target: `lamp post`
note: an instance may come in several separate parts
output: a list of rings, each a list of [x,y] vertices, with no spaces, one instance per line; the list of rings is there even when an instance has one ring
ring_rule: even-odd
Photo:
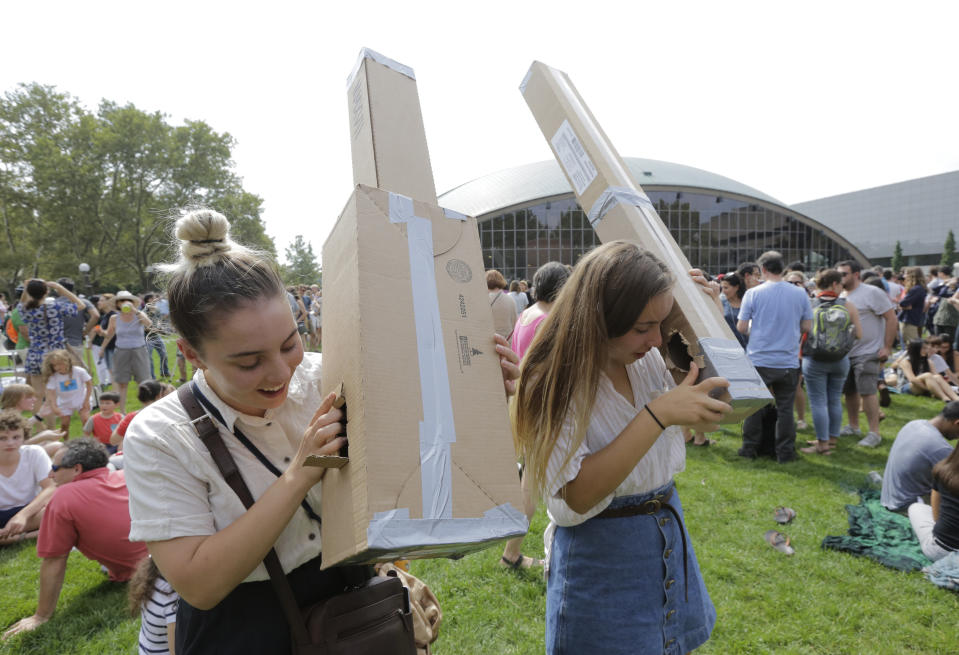
[[[84,279],[84,285],[86,289],[87,296],[89,296],[91,291],[91,287],[89,274],[91,269],[90,265],[84,262],[79,264],[78,268]]]

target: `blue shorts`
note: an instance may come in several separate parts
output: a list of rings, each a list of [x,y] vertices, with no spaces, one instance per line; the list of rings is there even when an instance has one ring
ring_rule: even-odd
[[[0,510],[0,529],[4,528],[9,521],[11,519],[20,511],[25,507],[25,505],[6,509]]]

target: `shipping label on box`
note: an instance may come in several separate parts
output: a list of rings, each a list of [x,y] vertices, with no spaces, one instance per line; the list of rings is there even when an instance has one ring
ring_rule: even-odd
[[[324,246],[323,386],[330,391],[342,383],[347,409],[350,462],[344,468],[328,471],[323,482],[323,565],[438,556],[459,556],[527,532],[513,446],[475,219],[391,192],[358,185]]]

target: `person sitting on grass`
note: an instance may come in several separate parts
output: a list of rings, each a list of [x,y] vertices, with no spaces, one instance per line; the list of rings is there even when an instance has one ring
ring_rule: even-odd
[[[959,550],[959,446],[943,460],[937,463],[932,470],[933,481],[929,505],[919,501],[910,505],[908,511],[910,522],[919,541],[923,553],[933,561],[941,559],[951,552]]]
[[[959,439],[959,402],[949,402],[939,414],[930,420],[912,420],[899,431],[890,450],[883,476],[881,495],[880,499],[883,506],[892,511],[904,511],[919,497],[928,496],[932,488],[932,470],[934,465],[949,455],[953,449],[948,440]]]
[[[940,374],[933,370],[933,364],[930,360],[931,349],[922,339],[915,339],[909,342],[905,353],[896,363],[907,379],[907,384],[903,388],[914,395],[930,395],[944,401],[959,401],[959,395],[951,387],[948,381]],[[943,359],[936,353],[938,360]]]
[[[74,413],[78,413],[82,424],[89,418],[91,397],[93,388],[92,377],[83,367],[73,365],[73,360],[67,349],[49,351],[44,357],[42,365],[42,373],[46,390],[46,402],[55,416],[59,417],[61,431],[69,436],[70,423]]]
[[[35,436],[30,435],[35,426],[43,427],[43,420],[39,413],[35,413],[37,395],[32,386],[25,384],[12,384],[5,387],[0,395],[0,411],[13,410],[24,418],[24,437],[26,445],[41,445],[46,451],[48,456],[52,456],[60,446],[60,441],[65,437],[66,433],[54,430],[42,429]]]
[[[110,391],[101,393],[99,400],[100,411],[89,418],[84,425],[83,430],[84,436],[93,436],[106,446],[110,455],[114,454],[117,448],[111,444],[110,440],[114,427],[122,421],[124,415],[115,411],[120,399],[120,393]]]
[[[165,655],[174,652],[175,627],[179,596],[162,574],[150,556],[141,561],[129,584],[129,607],[132,617],[140,616],[141,620],[138,642],[138,655]]]
[[[50,458],[41,446],[24,444],[25,421],[16,411],[8,410],[0,413],[0,546],[36,536],[44,510],[54,490],[53,480],[49,477],[51,470]]]
[[[144,543],[129,541],[130,519],[128,509],[128,494],[123,471],[112,472],[107,468],[108,456],[103,445],[91,438],[78,438],[69,441],[54,456],[51,476],[57,486],[43,514],[37,544],[37,554],[43,560],[40,567],[38,605],[34,614],[17,622],[3,634],[3,639],[37,628],[53,616],[66,573],[68,557],[74,547],[85,556],[101,564],[111,581],[125,582],[131,578],[140,561],[148,555]]]

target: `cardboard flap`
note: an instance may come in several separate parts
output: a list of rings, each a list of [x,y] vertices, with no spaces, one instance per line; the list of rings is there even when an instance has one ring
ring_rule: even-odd
[[[466,216],[425,202],[413,200],[412,205],[415,215],[430,220],[432,225],[433,255],[437,257],[449,252],[459,243],[468,222]],[[391,222],[389,200],[390,194],[360,183],[356,189],[358,193],[362,193],[379,208],[387,222]],[[398,222],[393,225],[402,235],[407,236],[407,224]]]

